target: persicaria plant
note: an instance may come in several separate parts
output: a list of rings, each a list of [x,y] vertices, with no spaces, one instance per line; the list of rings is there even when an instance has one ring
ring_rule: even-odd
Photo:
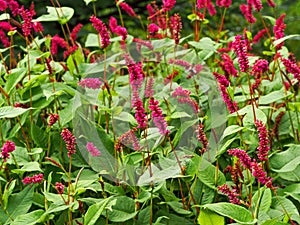
[[[124,1],[78,0],[71,5],[59,0],[25,2],[13,0],[0,0],[0,137],[1,141],[0,168],[0,224],[70,224],[113,224],[132,225],[189,224],[211,225],[240,224],[267,225],[300,224],[299,210],[300,206],[300,97],[299,93],[300,71],[296,46],[290,45],[291,41],[298,41],[299,35],[288,31],[289,11],[282,13],[282,1],[264,0],[200,0]],[[41,8],[40,4],[46,4],[46,11]]]

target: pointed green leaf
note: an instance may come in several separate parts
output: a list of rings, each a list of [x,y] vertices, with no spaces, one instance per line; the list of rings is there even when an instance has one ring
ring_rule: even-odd
[[[24,113],[29,110],[31,109],[29,108],[25,108],[27,109],[21,108],[17,108],[10,106],[5,106],[0,108],[0,119],[5,118],[13,118],[23,114]]]
[[[17,69],[13,69],[9,75],[7,76],[7,80],[5,84],[5,89],[7,94],[9,95],[11,92],[16,86],[23,78],[26,74],[26,69],[24,68],[15,68]]]
[[[86,4],[87,5],[91,2],[96,2],[98,0],[83,0]]]
[[[257,222],[256,219],[254,221],[251,214],[248,210],[241,206],[225,202],[219,202],[221,203],[207,204],[203,206],[204,209],[208,209],[217,213],[223,216],[230,218],[234,220],[240,224],[245,225],[251,225],[256,223]]]
[[[35,22],[44,22],[57,21],[61,24],[64,24],[68,22],[72,17],[74,13],[74,9],[69,7],[56,7],[46,6],[48,14],[43,15],[32,21]]]
[[[36,210],[31,212],[24,215],[21,215],[17,217],[11,225],[25,225],[23,224],[30,225],[34,225],[38,223],[39,223],[41,217],[44,213],[44,210],[39,209],[41,210]]]
[[[84,225],[94,225],[97,221],[98,219],[101,215],[106,206],[111,199],[112,198],[108,198],[103,200],[102,201],[92,205],[88,208],[88,210],[84,217]]]
[[[198,223],[201,225],[223,225],[225,224],[225,220],[223,216],[221,216],[213,211],[207,210],[202,209],[198,218]]]
[[[10,223],[11,222],[11,218],[14,219],[21,215],[23,215],[27,213],[31,206],[33,201],[34,188],[33,188],[28,185],[27,187],[20,192],[16,194],[13,194],[9,199],[8,203],[7,210],[10,216],[7,220],[6,223]]]
[[[288,39],[290,39],[296,37],[297,37],[297,40],[299,40],[300,35],[298,34],[292,34],[294,35],[289,35],[279,39],[273,42],[275,43],[272,43],[276,46]]]

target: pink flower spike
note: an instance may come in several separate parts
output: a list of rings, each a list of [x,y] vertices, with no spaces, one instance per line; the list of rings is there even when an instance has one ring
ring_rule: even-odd
[[[159,30],[159,28],[156,24],[152,23],[148,25],[148,30],[151,36],[154,36]]]
[[[249,156],[246,151],[236,148],[232,149],[226,151],[231,155],[236,156],[241,162],[242,166],[243,166],[248,169],[251,169],[252,161],[250,157]]]
[[[145,94],[145,98],[148,98],[153,97],[154,92],[153,88],[154,82],[154,80],[151,76],[147,81],[146,87],[144,92]]]
[[[263,168],[261,164],[258,164],[255,160],[251,163],[251,167],[252,175],[258,179],[256,180],[264,185],[265,185],[269,188],[272,188],[272,178],[268,177],[267,178],[267,173],[263,171]]]
[[[16,148],[15,144],[13,143],[15,142],[10,141],[6,141],[6,142],[3,146],[1,150],[2,150],[1,155],[1,156],[4,160],[5,163],[6,161],[10,156],[9,152],[10,153],[13,152]]]
[[[218,186],[218,190],[224,194],[228,196],[229,200],[232,204],[240,204],[240,200],[236,197],[240,195],[238,194],[234,191],[230,189],[230,187],[226,184],[221,185],[223,186]]]
[[[242,4],[240,6],[240,10],[241,10],[244,16],[247,20],[250,23],[254,23],[256,22],[256,18],[253,16],[252,11],[252,5],[248,5]]]
[[[287,59],[280,57],[280,59],[284,65],[286,69],[286,71],[294,75],[294,78],[298,80],[299,83],[300,81],[300,69],[297,64],[292,61],[293,60]]]
[[[172,36],[172,37],[175,41],[176,46],[178,43],[179,45],[180,37],[180,33],[182,29],[182,25],[181,18],[179,15],[180,14],[173,14],[175,15],[171,17],[170,22],[170,29]]]
[[[130,75],[130,83],[132,87],[132,88],[136,90],[142,86],[143,81],[144,77],[144,73],[142,67],[142,63],[140,62],[137,64],[136,64],[133,62],[130,64],[127,63],[128,71]]]
[[[35,22],[31,24],[33,25],[32,26],[35,32],[43,32],[44,30],[44,29],[41,23],[39,22]]]
[[[249,72],[253,75],[262,73],[268,71],[269,67],[269,62],[267,60],[263,59],[260,59],[256,60],[254,64],[251,72]]]
[[[79,24],[74,27],[70,35],[71,40],[75,41],[77,39],[77,35],[82,27],[83,25],[79,23]]]
[[[258,13],[263,7],[261,1],[262,0],[248,0],[248,4],[253,6]]]
[[[267,132],[266,127],[262,122],[257,120],[256,122],[255,120],[255,124],[256,126],[258,131],[259,141],[259,146],[257,149],[258,153],[257,154],[259,160],[262,161],[267,161],[268,159],[268,152],[270,149],[269,145],[269,141]]]
[[[93,157],[97,156],[101,156],[101,154],[100,150],[98,150],[92,142],[88,142],[86,145],[87,150],[90,152]]]
[[[78,82],[78,86],[79,85],[83,88],[98,89],[101,87],[102,81],[101,83],[100,79],[96,78],[86,78]]]
[[[13,16],[15,16],[19,15],[19,3],[17,1],[11,0],[7,0],[9,1],[6,1],[9,7],[12,12]]]
[[[151,5],[152,4],[147,4],[146,8],[147,8],[149,15],[149,19],[150,17],[153,24],[156,20],[155,16],[155,12]]]
[[[133,107],[135,110],[135,118],[138,124],[138,128],[142,128],[142,129],[147,127],[148,120],[146,114],[145,107],[144,109],[143,103],[136,89],[133,90],[132,103]]]
[[[231,3],[232,5],[232,0],[217,0],[216,3],[217,6],[221,7],[225,7],[226,8],[230,7]]]
[[[52,55],[56,55],[58,52],[58,46],[60,46],[62,48],[66,49],[68,47],[68,43],[62,38],[60,37],[56,34],[53,38],[52,36],[51,43],[51,53]]]
[[[59,119],[59,115],[57,114],[50,114],[49,118],[48,127],[50,127],[56,123]]]
[[[6,1],[2,0],[0,0],[0,11],[5,11],[7,8],[8,7]]]
[[[190,96],[191,92],[187,90],[182,89],[182,88],[180,85],[179,87],[175,89],[176,90],[172,93],[172,97],[177,98],[178,103],[181,104],[186,104],[190,105],[190,106],[193,110],[196,115],[199,111],[199,107],[198,103],[194,100],[190,98]]]
[[[8,38],[5,33],[1,30],[0,31],[0,39],[5,48],[9,47],[10,46],[10,42]]]
[[[26,37],[30,35],[32,26],[32,18],[33,16],[31,11],[27,9],[24,9],[23,5],[22,8],[20,10],[20,14],[23,20],[22,29],[24,36]]]
[[[224,68],[226,72],[230,75],[234,76],[235,77],[237,76],[238,72],[235,68],[233,62],[233,61],[228,54],[224,53],[221,57],[224,63]]]
[[[286,25],[284,23],[284,19],[286,15],[287,14],[282,14],[276,21],[276,23],[273,29],[274,34],[275,36],[275,40],[277,40],[284,37],[284,31],[286,27]],[[277,51],[278,50],[281,49],[281,48],[284,44],[284,42],[281,43],[276,46]]]
[[[240,70],[243,72],[247,72],[249,68],[249,63],[247,54],[247,50],[246,41],[241,39],[243,38],[239,35],[238,34],[235,38],[235,41],[233,43],[233,48],[238,57],[238,61],[240,66]]]
[[[115,33],[115,31],[118,25],[117,23],[117,19],[115,17],[111,16],[109,22],[109,27],[112,33]]]
[[[267,0],[268,5],[271,7],[275,8],[276,6],[276,4],[272,1],[274,0]]]
[[[259,31],[253,38],[253,43],[256,44],[264,35],[265,33],[266,35],[267,31],[266,29],[263,29]]]
[[[169,11],[173,8],[176,3],[176,0],[162,0],[163,4],[163,8],[165,11]]]
[[[66,128],[65,127],[61,133],[61,135],[66,145],[66,147],[68,151],[68,157],[72,156],[71,155],[76,153],[76,139],[74,135],[73,137],[73,134]]]
[[[56,182],[55,184],[55,188],[58,193],[59,194],[63,194],[64,192],[64,188],[65,188],[63,184],[59,182]]]
[[[159,131],[161,134],[162,135],[166,135],[171,131],[167,130],[167,124],[165,119],[162,114],[162,110],[160,109],[158,105],[159,103],[158,101],[154,100],[153,96],[149,101],[149,108],[152,112],[152,118],[154,123],[159,130]]]
[[[216,14],[216,10],[214,4],[210,1],[212,0],[207,0],[207,9],[210,15],[213,16]]]
[[[132,17],[136,17],[137,16],[132,7],[127,4],[128,3],[122,2],[119,4],[122,9],[123,10],[129,15]]]
[[[43,176],[45,175],[41,174],[36,174],[38,175],[35,175],[31,177],[28,176],[23,179],[22,181],[25,185],[30,184],[42,183],[43,179]]]
[[[6,22],[0,22],[0,29],[7,31],[11,31],[13,28],[10,23]]]
[[[108,32],[105,24],[99,19],[93,15],[90,17],[90,21],[91,21],[94,28],[99,32],[101,39],[101,48],[106,48],[110,43],[110,36]]]

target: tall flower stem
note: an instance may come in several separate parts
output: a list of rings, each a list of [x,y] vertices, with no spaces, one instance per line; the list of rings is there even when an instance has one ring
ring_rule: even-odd
[[[255,101],[255,99],[253,95],[254,94],[253,91],[251,83],[249,74],[248,73],[246,74],[249,88],[250,96],[251,103],[253,114],[254,119],[253,123],[254,122],[257,120],[255,108],[257,108],[256,105],[254,107]]]
[[[227,9],[228,8],[225,8],[223,14],[222,15],[221,22],[218,32],[218,34],[216,42],[218,42],[220,38],[221,34],[221,32],[223,29],[225,17]]]

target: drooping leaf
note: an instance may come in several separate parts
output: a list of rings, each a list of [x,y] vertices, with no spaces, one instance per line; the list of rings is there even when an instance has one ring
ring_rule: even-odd
[[[7,211],[11,217],[7,218],[6,223],[10,223],[11,221],[11,219],[16,219],[18,216],[26,214],[30,208],[32,204],[33,200],[34,188],[28,186],[20,192],[12,195],[9,199],[7,209]]]
[[[8,74],[7,80],[5,84],[5,89],[7,94],[9,95],[16,86],[23,78],[26,74],[26,69],[24,68],[17,68],[13,69],[9,75]]]
[[[223,185],[226,181],[224,174],[220,171],[216,172],[217,168],[205,159],[202,159],[199,172],[198,175],[199,180],[205,184],[207,186],[212,189],[217,189],[217,186],[219,186]],[[217,182],[215,178],[217,172],[218,176]]]
[[[97,2],[97,0],[83,0],[86,4],[87,5],[91,2]]]
[[[241,127],[237,125],[232,125],[230,126],[229,126],[225,129],[221,138],[221,140],[230,135],[235,134],[241,130],[245,129],[243,128],[245,127]]]
[[[17,108],[10,106],[5,106],[0,108],[0,119],[7,118],[13,118],[18,116],[21,115],[31,109],[29,108],[25,108],[27,109],[21,108]]]
[[[20,215],[15,219],[11,225],[34,225],[40,222],[40,219],[43,214],[44,214],[44,210],[39,209],[31,212],[24,215]]]
[[[11,19],[10,18],[10,15],[7,13],[2,13],[0,16],[0,21],[7,20]]]
[[[288,91],[287,92],[283,90],[279,90],[277,91],[273,91],[270,93],[266,95],[260,97],[259,102],[259,104],[263,105],[267,105],[278,101],[279,100],[284,99],[292,95],[292,93]]]
[[[68,22],[72,17],[74,13],[74,9],[69,7],[56,7],[46,6],[48,14],[43,15],[32,21],[35,22],[44,22],[57,21],[61,24],[64,24]]]
[[[19,169],[15,169],[11,171],[11,172],[19,174],[24,174],[22,173],[36,171],[42,172],[42,171],[38,162],[28,162],[24,164],[24,166]]]
[[[299,34],[292,34],[294,35],[290,35],[284,36],[284,37],[279,39],[275,41],[274,40],[274,44],[273,42],[274,46],[276,46],[285,41],[286,40],[293,38],[297,38],[298,41],[300,36]]]
[[[203,209],[208,209],[221,215],[232,219],[239,223],[240,224],[245,225],[249,225],[254,224],[257,222],[256,219],[253,219],[251,214],[248,210],[241,206],[225,202],[221,202],[219,203],[207,204],[201,207],[205,208]]]
[[[112,222],[124,222],[131,219],[135,217],[137,213],[135,210],[135,202],[133,199],[126,196],[117,196],[112,201],[111,200],[107,206],[109,208],[107,212],[108,219]]]

